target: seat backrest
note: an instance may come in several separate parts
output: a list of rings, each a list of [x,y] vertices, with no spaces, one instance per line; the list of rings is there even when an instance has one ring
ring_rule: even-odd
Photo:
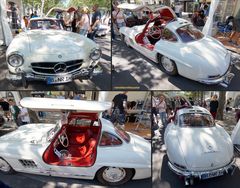
[[[88,157],[89,155],[93,154],[94,150],[96,147],[97,142],[96,139],[92,138],[90,138],[87,145],[86,144],[87,148],[87,151],[84,157]]]
[[[71,144],[75,144],[73,145],[79,144],[79,145],[84,143],[86,140],[86,134],[85,133],[81,133],[75,132],[76,133],[71,133],[69,136],[69,143]]]

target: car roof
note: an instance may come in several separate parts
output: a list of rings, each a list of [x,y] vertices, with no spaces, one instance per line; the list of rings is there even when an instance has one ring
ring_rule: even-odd
[[[36,18],[31,18],[30,21],[41,20],[59,20],[57,18],[51,17],[34,17]]]
[[[111,102],[104,102],[94,101],[80,100],[64,99],[48,98],[28,97],[24,97],[20,102],[21,106],[32,109],[32,110],[36,110],[41,111],[39,110],[53,111],[72,110],[76,110],[82,112],[102,112],[111,108]]]
[[[190,25],[192,23],[186,20],[181,18],[177,18],[176,20],[168,23],[166,27],[167,28],[173,31],[176,31],[177,29],[186,25]]]
[[[205,108],[198,106],[192,106],[190,107],[182,108],[178,110],[178,115],[180,115],[188,113],[200,113],[209,114],[210,116],[210,112]]]
[[[145,5],[133,4],[125,3],[121,3],[123,4],[119,4],[117,7],[121,9],[126,9],[130,10],[135,11],[145,8],[151,9],[149,7]]]

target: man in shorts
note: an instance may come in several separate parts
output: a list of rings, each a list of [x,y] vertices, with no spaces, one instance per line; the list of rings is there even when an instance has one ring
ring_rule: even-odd
[[[125,90],[125,92],[118,94],[113,98],[112,103],[112,108],[113,110],[111,114],[111,122],[115,125],[123,129],[125,128],[125,123],[127,107],[127,93]]]

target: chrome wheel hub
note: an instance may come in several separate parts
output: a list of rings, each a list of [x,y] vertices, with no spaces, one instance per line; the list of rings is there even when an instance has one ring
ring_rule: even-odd
[[[162,65],[165,70],[169,72],[172,72],[174,70],[174,66],[172,61],[168,58],[164,56],[161,58]]]
[[[9,171],[11,167],[9,166],[7,162],[1,159],[0,160],[0,171],[7,172]]]
[[[110,167],[106,168],[103,172],[103,176],[104,180],[108,181],[109,182],[118,182],[124,179],[126,175],[126,171],[122,168],[119,168]]]

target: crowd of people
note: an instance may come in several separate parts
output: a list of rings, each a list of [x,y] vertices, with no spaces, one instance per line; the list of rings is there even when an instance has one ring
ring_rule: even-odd
[[[219,105],[218,97],[215,93],[209,101],[203,100],[196,100],[194,101],[191,97],[187,100],[183,97],[178,96],[171,98],[166,99],[164,95],[160,94],[160,95],[152,97],[152,115],[153,121],[155,125],[161,125],[165,128],[170,121],[171,121],[174,114],[179,108],[182,108],[187,106],[191,106],[195,105],[196,106],[200,106],[205,108],[208,109],[212,116],[214,120],[218,117],[217,116]],[[225,112],[227,113],[232,110],[231,106],[232,100],[232,98],[228,98],[226,101],[225,107]],[[235,116],[236,122],[238,122],[240,118],[240,109],[236,108],[234,112],[233,113],[235,112]]]
[[[92,12],[87,6],[75,8],[71,7],[66,11],[64,11],[56,10],[56,14],[55,16],[61,23],[65,31],[66,30],[67,30],[86,36],[91,39],[94,40],[95,37],[97,32],[100,28],[100,25],[103,24],[108,25],[110,17],[110,16],[107,12],[105,15],[101,15],[101,10],[100,12],[99,7],[97,4],[92,7]],[[22,24],[22,28],[28,28],[29,20],[32,18],[40,17],[39,16],[35,10],[31,15],[27,15],[23,16]]]
[[[10,99],[8,100],[4,98],[0,98],[0,107],[3,112],[2,116],[2,120],[1,125],[2,125],[6,122],[13,122],[18,126],[24,125],[30,123],[30,118],[27,109],[21,106],[16,105],[15,101],[12,99]]]

